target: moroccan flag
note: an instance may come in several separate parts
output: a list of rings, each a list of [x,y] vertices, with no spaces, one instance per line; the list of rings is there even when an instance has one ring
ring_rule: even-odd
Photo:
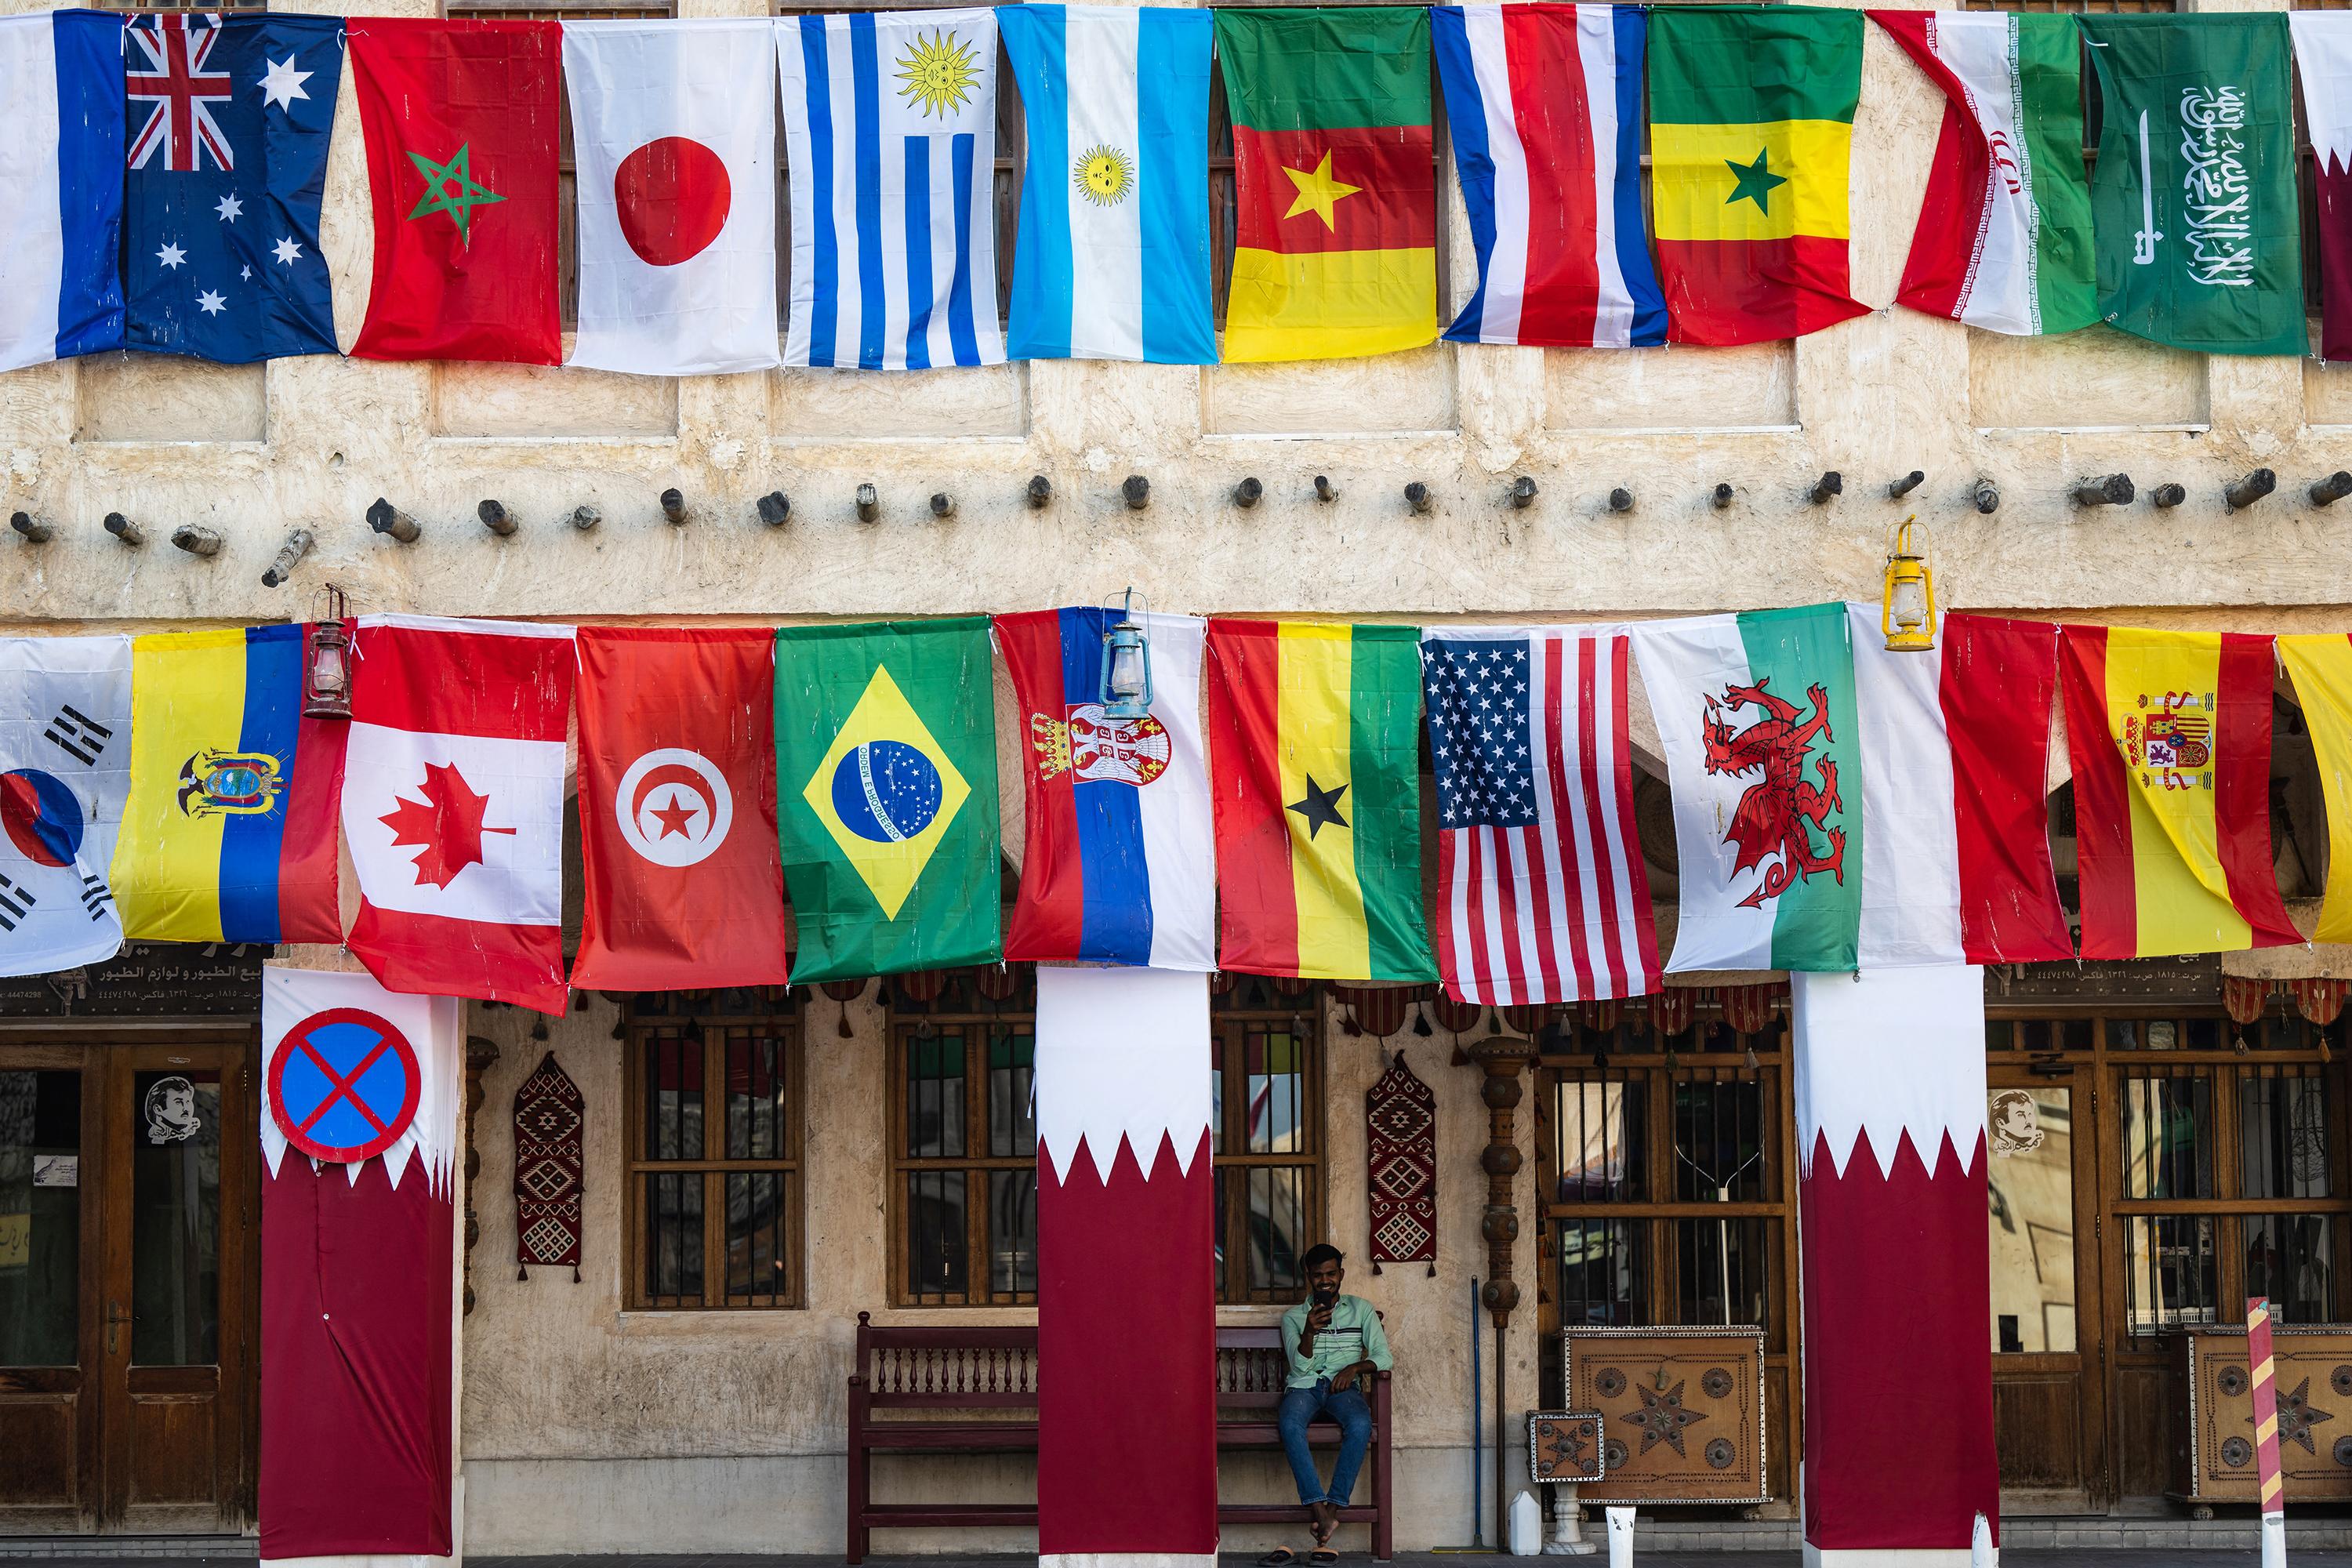
[[[2104,320],[2126,332],[2196,353],[2301,355],[2306,348],[2290,79],[2290,35],[2284,13],[2079,16],[2105,102],[2093,198],[2099,310]]]
[[[277,626],[143,636],[134,640],[130,795],[114,853],[112,882],[126,937],[162,941],[340,943],[336,816],[342,785],[346,724],[303,717],[305,626]]]
[[[775,633],[775,766],[782,803],[778,828],[798,934],[793,982],[804,983],[994,962],[1001,957],[1001,841],[988,619],[971,616],[914,622],[785,627]]]
[[[2329,942],[2352,942],[2352,639],[2341,634],[2278,637],[2276,643],[2301,704],[2315,750],[2323,789],[2329,836],[2328,872],[2325,898],[2314,940]]]
[[[2096,320],[2089,186],[2081,150],[2080,37],[2072,16],[1987,12],[1868,11],[1948,98],[1937,153],[1896,301],[1911,308],[2005,334],[2035,335],[2074,331]]]
[[[376,248],[368,312],[352,353],[355,357],[560,363],[561,342],[557,290],[559,22],[352,18],[346,32],[366,146]]]
[[[2074,780],[2083,958],[2111,959],[2238,950],[2302,942],[2286,914],[2273,875],[2268,796],[2272,731],[2273,639],[2267,636],[2069,626],[2060,628],[2067,734]]]
[[[782,879],[776,850],[771,637],[768,631],[582,628],[575,637],[579,660],[579,791],[585,901],[582,938],[571,981],[577,989],[648,991],[785,984]]]
[[[1232,123],[1236,173],[1236,218],[1223,357],[1229,362],[1353,357],[1410,349],[1435,341],[1435,216],[1429,19],[1423,7],[1218,10],[1215,39]]]
[[[1436,976],[1422,906],[1419,804],[1420,632],[1412,627],[1215,619],[1208,630],[1208,719],[1222,913],[1221,969],[1318,979],[1426,981]]]
[[[1672,341],[1718,345],[1770,341],[1808,333],[1864,313],[1869,308],[1849,297],[1849,152],[1861,79],[1864,21],[1858,12],[1773,5],[1658,7],[1651,12],[1650,71],[1654,229]]]
[[[2299,10],[2289,15],[2298,76],[2315,157],[2317,241],[2323,302],[2321,357],[2330,360],[2352,359],[2352,14]]]

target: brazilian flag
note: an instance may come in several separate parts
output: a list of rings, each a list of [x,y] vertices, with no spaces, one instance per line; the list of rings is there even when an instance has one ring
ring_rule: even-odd
[[[775,728],[781,857],[798,929],[792,981],[810,983],[996,961],[1001,955],[1000,834],[989,620],[970,616],[929,621],[787,627],[778,631],[775,656]]]

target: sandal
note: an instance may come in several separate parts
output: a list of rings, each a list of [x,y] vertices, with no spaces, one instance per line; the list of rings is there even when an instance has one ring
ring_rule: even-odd
[[[1288,1547],[1281,1547],[1274,1550],[1257,1559],[1258,1568],[1286,1568],[1299,1561],[1297,1553]]]
[[[1307,1560],[1312,1568],[1333,1568],[1339,1561],[1339,1552],[1327,1546],[1319,1546],[1311,1551]]]

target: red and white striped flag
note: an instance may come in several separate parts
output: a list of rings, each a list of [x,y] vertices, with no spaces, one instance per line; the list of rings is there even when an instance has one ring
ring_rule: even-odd
[[[1423,640],[1423,674],[1441,827],[1438,940],[1441,973],[1449,994],[1464,1002],[1505,1005],[1639,995],[1657,990],[1661,976],[1647,879],[1635,835],[1627,706],[1630,639],[1617,631],[1469,629],[1429,632]]]

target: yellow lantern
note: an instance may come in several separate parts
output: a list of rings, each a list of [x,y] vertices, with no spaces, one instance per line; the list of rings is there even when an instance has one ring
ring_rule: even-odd
[[[1928,558],[1913,544],[1916,516],[1907,517],[1895,530],[1885,566],[1882,611],[1882,629],[1887,649],[1897,651],[1922,651],[1934,649],[1938,624],[1931,567]]]

